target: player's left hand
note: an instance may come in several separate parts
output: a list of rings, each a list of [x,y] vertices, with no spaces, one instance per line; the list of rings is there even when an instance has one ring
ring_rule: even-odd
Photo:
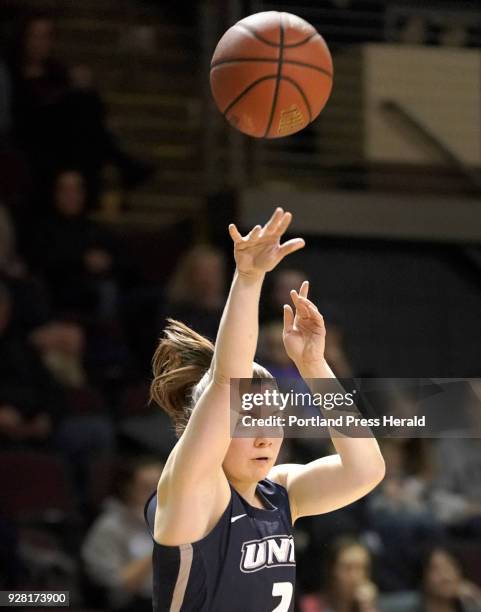
[[[287,354],[294,362],[299,370],[320,364],[324,364],[325,338],[326,331],[323,318],[316,306],[307,298],[309,286],[308,281],[304,281],[299,291],[292,290],[290,294],[295,308],[295,313],[290,305],[284,305],[284,318],[283,341]]]

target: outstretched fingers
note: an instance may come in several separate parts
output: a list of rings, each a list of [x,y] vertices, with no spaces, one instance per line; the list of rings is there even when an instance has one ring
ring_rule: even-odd
[[[284,234],[290,224],[292,220],[292,214],[289,212],[285,212],[283,216],[280,218],[276,228],[275,229],[275,234],[280,237]]]
[[[229,224],[229,232],[235,244],[244,243],[252,240],[256,240],[259,236],[261,234],[262,228],[260,225],[256,225],[244,238],[238,230],[235,224]]]
[[[283,313],[284,333],[288,333],[292,331],[294,323],[294,313],[290,305],[286,304],[285,304],[283,309]]]
[[[306,285],[307,281],[302,284],[299,294],[296,290],[291,290],[290,295],[296,309],[296,314],[302,318],[311,318],[318,323],[323,325],[324,321],[323,317],[316,306],[305,296],[300,293],[302,292],[307,294],[307,289]]]
[[[305,314],[301,314],[301,318],[308,318],[314,325],[319,331],[319,333],[325,333],[325,328],[324,319],[322,315],[319,311],[317,307],[308,299],[300,295],[295,292],[297,296],[293,297],[293,301],[295,300],[296,311],[304,313]]]
[[[296,312],[296,316],[302,319],[309,318],[310,314],[306,304],[301,300],[299,295],[296,290],[291,290],[290,293],[291,298],[295,307]]]
[[[290,212],[286,212],[279,206],[264,227],[263,231],[264,235],[269,235],[282,236],[291,222],[292,220],[292,215]]]
[[[263,228],[264,234],[274,233],[280,221],[285,214],[282,207],[277,207],[271,217],[267,222]]]
[[[228,228],[230,235],[235,244],[242,241],[242,236],[234,223],[231,223]]]
[[[280,246],[279,251],[280,257],[282,258],[304,247],[305,243],[304,239],[300,238],[296,238],[287,241]]]
[[[258,238],[259,234],[260,235],[262,228],[260,225],[256,225],[249,233],[246,238],[245,240],[249,240]]]
[[[301,285],[299,292],[299,295],[305,298],[307,298],[308,293],[309,289],[309,281],[305,280]]]

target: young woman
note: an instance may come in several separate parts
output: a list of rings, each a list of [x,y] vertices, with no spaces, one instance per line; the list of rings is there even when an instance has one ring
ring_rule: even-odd
[[[333,441],[337,454],[321,458],[306,465],[274,465],[282,442],[282,438],[230,438],[230,382],[232,378],[271,377],[266,370],[254,362],[258,333],[258,304],[264,277],[286,256],[304,246],[304,241],[298,238],[279,244],[291,220],[291,214],[278,208],[264,227],[257,226],[243,238],[233,223],[228,228],[234,243],[236,270],[220,324],[215,346],[179,322],[171,321],[154,355],[152,397],[173,417],[179,438],[167,461],[156,491],[146,504],[146,519],[154,541],[154,611],[187,612],[286,612],[294,610],[295,562],[291,525],[300,517],[329,512],[352,502],[369,492],[384,476],[384,463],[375,438],[334,437]],[[304,281],[299,292],[291,291],[294,308],[284,306],[284,341],[287,352],[305,379],[334,377],[324,358],[325,329],[322,317],[307,297],[308,283]]]
[[[304,596],[300,602],[300,612],[379,612],[380,608],[377,602],[378,597],[377,588],[371,577],[371,556],[367,547],[353,536],[341,536],[332,542],[327,556],[322,591]]]

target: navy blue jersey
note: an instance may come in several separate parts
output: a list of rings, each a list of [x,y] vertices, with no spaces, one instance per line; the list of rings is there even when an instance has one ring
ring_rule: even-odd
[[[292,612],[294,608],[295,560],[290,508],[286,488],[265,478],[257,484],[257,494],[264,501],[265,509],[255,508],[245,501],[230,484],[231,498],[226,509],[212,531],[204,538],[194,543],[177,546],[159,545],[154,539],[153,562],[153,611],[161,612]],[[153,538],[156,503],[156,492],[147,501],[145,508],[145,519]]]

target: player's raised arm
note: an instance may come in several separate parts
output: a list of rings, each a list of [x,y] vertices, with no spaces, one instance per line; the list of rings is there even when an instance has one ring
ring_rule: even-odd
[[[182,524],[182,514],[187,509],[190,522],[196,515],[199,525],[186,535],[186,541],[207,531],[208,523],[217,499],[230,490],[221,467],[230,443],[230,378],[252,377],[258,334],[258,310],[260,294],[265,273],[271,270],[288,254],[305,246],[302,239],[290,240],[281,245],[280,241],[291,220],[291,214],[278,208],[264,227],[257,226],[246,236],[242,237],[234,224],[228,227],[233,240],[236,269],[217,335],[211,366],[199,385],[201,392],[197,399],[196,385],[192,385],[193,399],[187,394],[185,406],[181,407],[187,415],[187,425],[166,463],[158,488],[158,506],[161,510],[162,518],[156,519],[156,533],[172,533],[172,529]],[[160,374],[152,381],[153,395],[162,401],[162,393],[168,393],[168,388],[163,387],[166,375],[172,379],[172,366],[166,374],[158,363]]]
[[[300,238],[290,240],[281,245],[280,240],[291,221],[293,215],[278,208],[264,227],[257,226],[245,237],[241,236],[234,224],[229,225],[229,231],[234,244],[234,256],[236,263],[236,269],[230,293],[223,313],[215,346],[212,370],[213,380],[220,383],[229,383],[231,378],[252,377],[252,368],[258,340],[258,310],[260,291],[265,274],[275,268],[285,256],[303,247],[305,241]]]
[[[271,470],[270,476],[288,489],[293,521],[302,516],[321,514],[340,508],[355,501],[369,492],[382,480],[385,470],[384,461],[377,442],[369,428],[365,428],[365,437],[349,437],[336,432],[331,437],[337,454],[321,458],[304,465],[288,464],[276,466]],[[324,357],[326,331],[323,318],[316,306],[307,298],[308,284],[306,280],[302,285],[300,291],[291,291],[295,313],[289,304],[284,306],[284,326],[283,337],[286,350],[289,356],[295,363],[301,375],[314,392],[315,379],[336,378]]]

